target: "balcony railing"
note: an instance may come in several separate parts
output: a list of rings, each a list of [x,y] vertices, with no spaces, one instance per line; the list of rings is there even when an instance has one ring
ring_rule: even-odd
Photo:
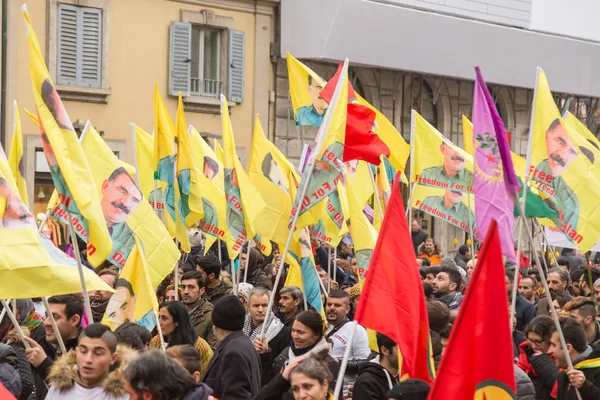
[[[208,98],[218,98],[221,92],[221,88],[222,82],[219,80],[215,80],[195,78],[191,78],[190,89],[190,95]]]

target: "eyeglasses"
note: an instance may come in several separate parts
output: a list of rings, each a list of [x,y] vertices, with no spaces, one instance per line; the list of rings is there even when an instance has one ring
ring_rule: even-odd
[[[526,338],[528,339],[526,340],[532,344],[536,344],[534,345],[539,346],[547,341],[544,340],[535,340],[530,338]]]

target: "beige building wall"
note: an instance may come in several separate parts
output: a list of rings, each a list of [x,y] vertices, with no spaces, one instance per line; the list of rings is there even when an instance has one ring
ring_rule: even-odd
[[[231,119],[240,158],[247,165],[255,114],[259,112],[262,125],[271,138],[274,127],[273,105],[269,100],[274,89],[274,73],[270,58],[270,43],[274,41],[276,16],[279,0],[252,1],[242,0],[28,0],[27,6],[47,62],[50,66],[56,50],[47,48],[52,41],[48,35],[56,33],[56,8],[58,2],[86,6],[104,6],[107,14],[108,52],[102,59],[108,63],[108,89],[110,93],[105,104],[71,100],[64,101],[71,120],[83,123],[90,119],[98,131],[103,131],[105,140],[129,163],[134,163],[130,124],[134,122],[150,133],[153,129],[153,92],[155,82],[159,84],[160,92],[172,117],[176,116],[177,98],[168,95],[170,23],[188,18],[200,18],[208,14],[229,22],[231,28],[245,33],[244,101],[231,107]],[[9,0],[9,26],[7,103],[17,100],[20,107],[35,111],[29,71],[29,59],[25,26],[20,14],[21,1]],[[200,133],[221,136],[221,125],[217,102],[213,100],[210,112],[198,112],[186,111],[187,124],[193,124]],[[29,149],[26,157],[30,198],[34,197],[33,181],[35,144],[39,139],[38,129],[22,112],[23,130]],[[11,105],[7,114],[7,125],[12,127],[13,113]],[[5,147],[7,151],[13,129],[9,127]]]

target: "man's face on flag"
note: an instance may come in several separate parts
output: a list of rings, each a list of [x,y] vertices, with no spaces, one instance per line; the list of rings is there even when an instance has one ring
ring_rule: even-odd
[[[3,198],[5,203],[5,208],[0,210],[0,227],[15,229],[29,226],[30,227],[36,228],[35,220],[33,215],[20,198],[12,189],[5,178],[0,178],[0,198]]]
[[[548,161],[552,176],[560,176],[565,169],[574,161],[577,156],[578,152],[576,148],[562,125],[559,123],[550,130],[550,128],[546,133],[546,148],[548,156]]]
[[[138,207],[142,198],[142,194],[131,178],[127,173],[123,172],[115,177],[111,180],[105,180],[102,185],[102,194],[101,205],[106,221],[109,226],[124,222]]]
[[[465,166],[465,159],[456,151],[450,146],[443,142],[442,142],[440,146],[440,150],[444,158],[444,169],[448,172],[457,173],[463,170]]]
[[[135,321],[134,314],[134,302],[132,298],[132,294],[128,288],[124,286],[118,286],[107,306],[106,314],[115,325],[119,325],[125,322],[131,321],[131,322]]]
[[[315,109],[319,114],[323,114],[326,110],[328,106],[327,102],[321,97],[320,93],[323,89],[323,86],[314,79],[310,79],[310,82],[308,86],[308,91],[311,96],[313,105]]]
[[[446,190],[444,194],[444,203],[450,207],[459,204],[462,200],[463,196],[463,192],[456,191]]]

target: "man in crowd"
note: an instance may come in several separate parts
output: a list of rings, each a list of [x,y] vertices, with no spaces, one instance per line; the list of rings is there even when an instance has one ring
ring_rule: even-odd
[[[351,260],[354,256],[354,245],[351,236],[347,233],[342,239],[339,246],[338,245],[338,250],[337,254],[338,258],[351,262]]]
[[[437,266],[431,266],[427,268],[426,273],[425,282],[432,286],[433,288],[433,283],[437,275],[440,271],[440,266],[436,265]]]
[[[563,257],[566,258],[569,264],[570,269],[573,270],[577,268],[582,265],[586,265],[586,261],[585,258],[577,254],[575,249],[564,248],[561,252],[561,257],[559,257],[559,259]]]
[[[458,266],[466,270],[466,266],[468,261],[470,260],[472,256],[470,247],[465,244],[464,244],[460,246],[459,246],[457,254],[454,259],[454,260]]]
[[[570,299],[571,296],[568,295],[567,290],[569,279],[569,274],[566,270],[556,267],[549,270],[547,276],[547,282],[550,292],[551,297],[554,299],[558,296],[566,296]],[[539,300],[537,307],[537,315],[549,315],[550,311],[548,307],[552,300],[549,300],[549,295]]]
[[[183,274],[181,278],[182,292],[182,299],[188,311],[192,325],[197,335],[205,340],[213,349],[216,347],[217,341],[212,328],[211,315],[214,306],[209,302],[202,298],[205,288],[204,280],[201,275],[194,271],[190,271]]]
[[[243,332],[245,317],[245,309],[240,300],[234,295],[224,297],[218,302],[212,312],[212,319],[214,330],[219,342],[212,359],[207,369],[203,380],[213,391],[213,396],[219,399],[236,400],[250,400],[259,393],[261,385],[261,365],[260,358],[249,338]]]
[[[368,400],[387,400],[389,391],[398,383],[399,368],[398,351],[398,346],[392,339],[380,333],[377,333],[377,344],[379,351],[379,355],[374,359],[365,364],[360,370],[352,390],[353,398]]]
[[[574,318],[584,329],[586,338],[588,344],[600,344],[600,322],[596,321],[596,308],[593,299],[586,297],[580,296],[573,299],[566,304],[563,309],[564,311],[569,313],[570,317]]]
[[[516,299],[515,309],[516,317],[516,325],[515,329],[521,332],[523,332],[526,326],[535,316],[535,306],[531,302],[526,299],[522,297],[517,292]],[[505,275],[505,281],[507,289],[509,299],[512,299],[512,294],[514,283],[515,276],[513,271],[509,270],[506,270]]]
[[[29,343],[30,348],[26,349],[27,358],[33,369],[35,377],[36,393],[36,399],[40,400],[46,397],[47,389],[45,381],[55,360],[62,354],[58,345],[57,333],[53,330],[50,318],[46,318],[43,324],[45,332],[45,338],[37,342],[27,336],[23,339]],[[80,296],[75,294],[55,296],[48,298],[50,310],[56,321],[58,332],[64,343],[67,351],[76,347],[81,324],[81,320],[84,310],[83,302]]]
[[[56,361],[52,367],[49,376],[50,387],[46,399],[55,400],[99,399],[124,400],[129,398],[125,386],[125,381],[122,374],[129,357],[133,356],[134,352],[123,347],[117,352],[117,338],[107,325],[95,323],[84,328],[79,336],[75,353],[72,352]]]
[[[531,303],[531,304],[536,305],[539,299],[535,295],[535,290],[537,286],[537,281],[532,277],[527,276],[522,278],[518,284],[518,288],[520,296]]]
[[[458,313],[458,311],[463,299],[463,295],[458,291],[462,282],[462,276],[457,268],[445,266],[439,269],[440,270],[432,284],[433,288],[433,293],[436,298],[447,305],[450,311],[451,319],[455,318]]]
[[[594,282],[594,296],[597,304],[600,304],[600,278]]]
[[[275,358],[286,348],[291,344],[291,329],[285,327],[281,321],[270,311],[265,330],[264,337],[260,336],[267,314],[268,305],[271,292],[267,289],[260,287],[256,287],[249,293],[249,312],[246,316],[243,331],[245,335],[249,337],[260,356],[262,367],[262,385],[268,383],[273,376],[280,371],[273,371],[272,369]]]
[[[90,296],[91,306],[94,322],[101,322],[107,307],[109,301],[113,294],[113,292],[107,291],[97,291],[88,293]],[[98,274],[101,279],[114,289],[116,285],[119,276],[110,270],[104,270]]]
[[[224,281],[220,279],[221,268],[221,264],[218,258],[213,255],[209,254],[208,255],[199,257],[196,259],[197,269],[198,273],[204,277],[206,284],[205,291],[202,297],[214,305],[215,305],[218,300],[232,293],[232,287],[231,283]]]
[[[556,261],[557,265],[562,269],[566,270],[568,272],[572,271],[571,270],[570,264],[568,258],[560,256]]]
[[[579,288],[581,297],[582,296],[590,297],[594,296],[593,292],[593,288],[590,288],[590,279],[589,275],[591,275],[591,282],[594,282],[600,279],[600,270],[596,269],[592,269],[588,272],[587,267],[580,278]]]
[[[580,267],[579,267],[570,272],[570,291],[573,296],[579,296],[581,295],[580,284],[581,277],[586,271],[585,266],[584,268]]]
[[[582,400],[593,400],[600,399],[600,349],[591,347],[587,344],[584,329],[572,318],[563,318],[560,323],[561,328],[566,344],[566,349],[562,348],[559,338],[559,334],[556,331],[552,334],[550,346],[548,353],[554,358],[558,367],[564,369],[558,374],[557,384],[557,400],[574,400],[578,398],[576,390],[578,390]],[[568,370],[567,356],[575,368]]]
[[[326,304],[326,316],[329,327],[326,333],[325,338],[333,343],[331,355],[335,359],[342,360],[346,347],[349,343],[352,329],[352,324],[348,318],[348,314],[350,310],[350,301],[348,293],[339,289],[332,289],[329,294]],[[357,325],[351,345],[351,349],[344,379],[345,386],[352,384],[359,369],[367,360],[370,354],[367,331],[362,326]]]
[[[415,254],[417,254],[417,250],[419,246],[423,243],[428,236],[421,228],[421,226],[419,220],[415,219],[413,219],[411,223],[411,238],[413,243]]]
[[[303,293],[301,289],[296,286],[285,286],[280,290],[279,311],[279,316],[284,325],[291,330],[292,325],[295,318],[302,311],[303,303]]]
[[[435,244],[433,238],[426,238],[422,245],[422,253],[418,254],[418,258],[424,258],[429,260],[432,265],[439,265],[441,262],[441,258],[435,251]]]

